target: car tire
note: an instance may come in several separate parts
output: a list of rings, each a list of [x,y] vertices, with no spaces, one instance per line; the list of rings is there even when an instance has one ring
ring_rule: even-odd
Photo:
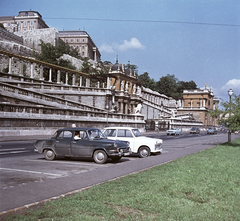
[[[45,159],[50,161],[55,159],[56,158],[56,154],[51,150],[49,149],[45,149],[44,151],[44,155]]]
[[[108,157],[105,151],[103,150],[96,150],[93,155],[93,160],[94,158],[95,163],[102,164],[103,164],[107,161]]]
[[[148,147],[144,146],[142,147],[140,147],[138,152],[140,157],[140,158],[144,158],[150,156],[150,149]]]
[[[117,162],[123,157],[118,156],[116,157],[111,157],[111,158],[113,162]]]

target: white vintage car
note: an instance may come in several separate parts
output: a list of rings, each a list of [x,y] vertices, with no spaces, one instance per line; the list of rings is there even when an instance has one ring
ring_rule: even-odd
[[[116,140],[124,141],[128,141],[130,142],[130,146],[132,153],[138,153],[141,158],[148,157],[152,153],[161,153],[162,151],[162,139],[149,138],[149,137],[142,136],[138,129],[129,127],[106,127],[108,128],[104,128],[103,132],[105,136],[109,139]]]

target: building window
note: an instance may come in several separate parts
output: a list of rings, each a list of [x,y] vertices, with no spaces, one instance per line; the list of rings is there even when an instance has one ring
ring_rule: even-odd
[[[32,20],[30,23],[31,27],[33,24]]]
[[[24,26],[28,25],[27,24],[26,20],[24,23]]]
[[[84,46],[82,46],[82,49],[84,49]]]
[[[66,44],[68,41],[68,39],[66,39]]]
[[[82,42],[84,42],[84,39],[82,39]]]
[[[73,42],[73,39],[71,39],[71,42]]]
[[[84,56],[84,52],[82,52],[82,56]]]
[[[8,23],[9,28],[10,27],[10,23]]]
[[[77,42],[79,42],[79,39],[77,39]]]
[[[25,12],[25,16],[28,16],[28,12]]]

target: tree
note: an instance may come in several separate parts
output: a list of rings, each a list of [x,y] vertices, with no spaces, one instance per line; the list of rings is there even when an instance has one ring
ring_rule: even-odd
[[[223,106],[223,110],[215,109],[217,110],[210,111],[210,115],[213,117],[220,116],[218,123],[229,128],[233,131],[235,131],[240,130],[240,95],[236,96],[235,94],[232,99],[231,102],[222,102],[221,105]]]
[[[149,73],[148,72],[144,72],[143,74],[138,76],[138,79],[141,84],[142,85],[146,88],[150,88],[152,90],[156,90],[156,84],[155,80],[150,78],[149,75]]]
[[[177,90],[178,86],[177,81],[178,83],[178,79],[174,76],[176,75],[171,75],[167,74],[169,75],[160,78],[159,81],[156,82],[156,88],[159,93],[171,97],[175,99],[177,99],[179,98],[179,94]]]

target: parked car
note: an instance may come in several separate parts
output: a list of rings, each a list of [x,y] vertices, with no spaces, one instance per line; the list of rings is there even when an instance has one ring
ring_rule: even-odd
[[[190,130],[190,134],[199,134],[200,133],[200,129],[197,127],[192,127]]]
[[[181,134],[181,130],[178,128],[172,128],[166,131],[167,135],[180,135]]]
[[[97,163],[102,164],[106,162],[109,157],[114,161],[119,161],[123,156],[127,156],[131,154],[131,150],[128,142],[115,141],[107,139],[101,131],[101,130],[94,128],[74,128],[66,128],[60,129],[56,131],[52,138],[48,139],[37,140],[35,144],[35,152],[39,153],[43,153],[46,160],[54,160],[57,156],[72,157],[88,157],[92,158]]]
[[[217,129],[214,127],[209,127],[207,130],[207,134],[217,134]]]
[[[130,142],[130,146],[132,153],[138,153],[141,158],[148,157],[152,153],[161,153],[162,151],[162,139],[158,139],[146,137],[147,136],[142,136],[139,130],[135,128],[129,127],[108,127],[103,130],[104,135],[110,139],[117,140],[128,141]]]

